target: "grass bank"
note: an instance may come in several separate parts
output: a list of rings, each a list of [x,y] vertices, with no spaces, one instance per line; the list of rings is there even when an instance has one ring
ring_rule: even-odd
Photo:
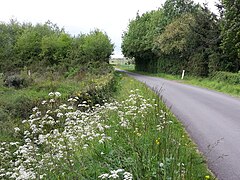
[[[135,71],[133,67],[131,66],[126,65],[122,66],[118,65],[117,67],[121,69],[127,70],[133,72],[151,76],[164,78],[170,80],[174,80],[179,82],[197,86],[220,92],[233,96],[240,97],[240,84],[238,83],[236,84],[235,82],[234,84],[229,81],[224,81],[218,78],[212,77],[208,78],[204,78],[187,76],[187,73],[182,81],[181,76],[182,75],[173,75],[162,73],[151,73]]]
[[[101,76],[90,75],[83,78],[79,79],[64,78],[63,76],[58,76],[55,78],[48,79],[50,78],[34,78],[35,81],[30,85],[26,87],[21,88],[9,87],[4,86],[3,78],[0,78],[0,124],[1,122],[0,131],[0,140],[5,141],[11,141],[13,137],[14,132],[12,127],[17,126],[21,124],[21,120],[28,118],[31,113],[32,108],[40,105],[43,100],[48,98],[48,94],[51,92],[61,92],[61,96],[58,101],[66,101],[71,97],[78,97],[80,100],[89,102],[89,104],[93,104],[100,103],[104,98],[107,99],[111,96],[112,87],[114,87],[114,79],[115,77],[112,72]]]
[[[22,140],[15,142],[1,142],[0,156],[1,160],[0,169],[0,177],[4,179],[10,178],[45,179],[146,179],[202,179],[214,179],[206,166],[204,159],[197,151],[196,147],[191,141],[183,127],[169,111],[161,101],[158,96],[143,84],[121,74],[122,78],[119,89],[112,100],[100,105],[89,106],[89,102],[85,101],[79,101],[79,97],[73,97],[64,102],[58,102],[62,94],[56,93],[51,93],[49,98],[42,102],[38,108],[34,108],[31,116],[27,119],[22,121],[22,127],[15,127],[15,136]]]

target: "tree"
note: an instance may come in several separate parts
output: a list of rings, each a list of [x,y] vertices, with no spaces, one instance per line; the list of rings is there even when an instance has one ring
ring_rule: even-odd
[[[87,61],[97,61],[108,62],[110,57],[112,54],[114,49],[114,45],[111,42],[110,38],[104,33],[99,30],[97,30],[90,32],[88,35],[84,36],[82,36],[82,43],[79,48],[82,50],[84,56]]]
[[[222,40],[221,46],[226,59],[227,59],[226,66],[226,70],[234,72],[236,72],[240,70],[240,1],[238,0],[223,0],[224,10],[225,8],[223,20],[222,35],[223,39]]]
[[[180,17],[174,19],[170,24],[166,26],[165,30],[156,40],[155,47],[158,51],[159,56],[166,56],[172,64],[172,68],[169,68],[169,72],[174,74],[177,70],[179,74],[182,69],[188,70],[188,73],[193,75],[200,76],[207,76],[211,70],[211,72],[217,70],[216,65],[219,66],[220,61],[217,55],[220,39],[219,40],[220,31],[219,24],[215,15],[209,11],[207,7],[202,7],[197,10],[193,13],[182,14]],[[208,65],[211,60],[210,66]]]
[[[159,52],[159,53],[170,54],[176,53],[179,54],[184,54],[188,50],[189,44],[193,40],[191,36],[191,28],[192,26],[196,26],[196,22],[194,16],[191,14],[185,14],[176,19],[166,27],[164,32],[156,39],[155,46],[158,46]]]
[[[165,25],[166,25],[170,24],[173,20],[179,17],[183,14],[189,13],[193,13],[197,11],[196,10],[200,8],[200,6],[195,4],[192,0],[166,0],[166,1],[163,6],[164,13]]]
[[[153,66],[148,66],[149,64],[154,63],[153,59],[155,59],[155,54],[152,50],[155,36],[161,31],[162,31],[160,24],[162,23],[161,21],[163,12],[159,9],[158,11],[153,11],[145,13],[140,17],[138,13],[136,17],[136,18],[129,23],[128,30],[123,34],[122,39],[123,39],[122,46],[122,51],[124,55],[125,56],[131,58],[135,58],[136,65],[136,69],[143,71],[147,71],[149,67],[150,68],[155,67]]]
[[[14,48],[17,40],[23,31],[23,26],[20,24],[15,20],[11,19],[9,23],[8,24],[2,23],[0,25],[0,72],[2,72],[10,70],[15,66],[18,60]]]
[[[47,22],[44,25],[40,24],[36,24],[38,25],[34,26],[30,24],[29,27],[26,28],[21,35],[17,40],[15,48],[19,58],[21,61],[20,67],[28,66],[33,63],[35,63],[38,61],[40,61],[41,47],[41,42],[43,37],[46,37],[51,35],[55,33],[54,32]]]
[[[72,39],[69,34],[64,33],[58,34],[54,33],[56,34],[51,34],[53,35],[43,37],[41,41],[41,53],[40,55],[47,64],[52,66],[53,65],[57,65],[61,62],[64,61],[65,58],[67,58],[68,53],[72,44]]]

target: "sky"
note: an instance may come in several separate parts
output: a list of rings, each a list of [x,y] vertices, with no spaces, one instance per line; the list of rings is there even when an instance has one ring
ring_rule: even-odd
[[[135,18],[138,11],[141,14],[148,11],[155,10],[162,6],[166,0],[2,0],[0,8],[0,21],[8,23],[10,19],[16,19],[20,22],[30,22],[33,24],[40,23],[44,23],[49,20],[57,25],[61,28],[63,27],[65,31],[72,35],[77,35],[81,33],[87,33],[97,28],[107,33],[115,47],[114,55],[111,57],[122,57],[121,50],[121,38],[124,31],[126,31],[130,20]],[[215,0],[193,0],[196,2],[201,4],[207,2],[212,12],[217,10],[214,8]]]

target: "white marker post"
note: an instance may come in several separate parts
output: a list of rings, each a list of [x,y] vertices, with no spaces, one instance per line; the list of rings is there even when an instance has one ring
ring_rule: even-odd
[[[185,70],[183,70],[181,79],[183,79],[184,78]]]

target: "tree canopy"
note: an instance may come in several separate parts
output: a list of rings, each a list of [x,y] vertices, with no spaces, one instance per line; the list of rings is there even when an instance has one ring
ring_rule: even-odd
[[[110,56],[113,52],[114,46],[107,34],[97,29],[87,34],[82,34],[73,37],[55,24],[49,21],[43,24],[32,25],[31,23],[26,23],[22,24],[14,20],[10,20],[10,23],[0,23],[0,72],[17,71],[24,67],[33,68],[37,69],[39,67],[65,66],[67,68],[70,66],[80,66],[85,63],[94,62],[108,62]]]
[[[231,71],[238,71],[240,68],[240,40],[239,13],[240,9],[239,2],[233,1],[223,0],[224,13],[220,17],[211,12],[206,5],[201,6],[190,0],[167,0],[164,5],[157,10],[145,13],[141,15],[137,14],[136,18],[130,21],[127,31],[123,33],[122,52],[126,57],[135,58],[136,66],[137,70],[153,72],[163,72],[175,74],[180,74],[183,69],[190,74],[198,76],[206,76],[220,70]],[[217,6],[222,8],[222,5]]]

